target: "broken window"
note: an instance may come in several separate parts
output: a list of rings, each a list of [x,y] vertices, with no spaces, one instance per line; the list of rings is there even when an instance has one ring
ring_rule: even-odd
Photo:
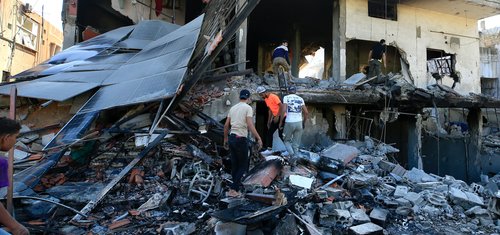
[[[427,52],[427,70],[432,76],[438,80],[444,76],[452,76],[455,70],[454,67],[455,55],[443,52],[445,51],[428,49]]]
[[[392,20],[396,21],[397,19],[397,1],[395,0],[368,0],[368,14],[370,17],[374,17],[384,19]]]
[[[37,46],[38,26],[39,27],[38,23],[29,18],[25,15],[24,14],[20,14],[17,18],[17,29],[18,27],[16,34],[16,43],[20,44],[34,50],[36,50]]]

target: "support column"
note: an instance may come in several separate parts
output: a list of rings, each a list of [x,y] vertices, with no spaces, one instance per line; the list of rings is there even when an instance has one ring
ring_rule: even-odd
[[[258,53],[257,70],[257,74],[260,75],[264,75],[265,71],[264,64],[265,57],[264,56],[264,51],[263,47],[261,43],[259,43],[258,46]]]
[[[417,114],[414,121],[410,119],[408,123],[408,129],[409,127],[408,134],[408,169],[412,169],[414,167],[418,169],[423,169],[423,165],[421,157],[422,143],[421,139],[422,129],[422,118],[420,114]]]
[[[238,65],[238,70],[241,71],[246,69],[246,63],[242,63],[244,62],[246,61],[247,41],[248,23],[248,19],[246,19],[241,25],[236,34],[236,63],[241,63],[241,64]],[[239,0],[238,8],[239,7],[240,7],[247,1],[243,0]]]
[[[299,25],[295,24],[294,25],[294,37],[292,49],[293,51],[293,57],[291,63],[291,70],[292,74],[294,77],[298,77],[299,72],[299,68],[301,49],[301,30]]]
[[[346,107],[343,105],[334,105],[333,107],[332,105],[332,110],[335,114],[335,128],[337,132],[337,134],[333,137],[336,139],[346,139],[347,137],[347,124],[345,116],[346,111]]]
[[[482,167],[481,160],[480,150],[482,143],[481,139],[482,133],[482,128],[483,124],[482,117],[482,113],[481,109],[477,108],[471,108],[467,117],[467,122],[469,127],[470,141],[468,144],[467,139],[468,138],[464,138],[464,143],[466,147],[466,164],[466,181],[470,182],[474,182],[480,180],[480,176],[482,172],[481,165]]]
[[[345,80],[346,74],[346,40],[345,36],[346,28],[346,24],[345,20],[346,14],[346,0],[339,0],[334,2],[333,17],[333,41],[333,56],[332,77],[334,81],[340,82]]]

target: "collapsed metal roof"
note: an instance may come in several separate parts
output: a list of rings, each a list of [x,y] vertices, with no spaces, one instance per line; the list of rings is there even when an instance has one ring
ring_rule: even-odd
[[[63,101],[95,88],[101,87],[85,106],[82,112],[97,111],[114,107],[168,98],[174,94],[183,79],[198,37],[202,22],[203,15],[183,27],[160,21],[144,21],[134,26],[123,27],[109,32],[87,41],[74,46],[60,53],[36,67],[14,76],[17,79],[23,79],[36,78],[34,80],[11,84],[0,87],[0,94],[8,94],[12,85],[17,87],[19,96],[59,101]]]

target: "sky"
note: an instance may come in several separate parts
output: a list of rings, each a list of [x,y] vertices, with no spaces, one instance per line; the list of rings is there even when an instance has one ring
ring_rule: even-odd
[[[62,10],[62,1],[64,0],[21,0],[22,2],[31,4],[33,7],[33,11],[39,14],[40,15],[42,15],[42,6],[44,6],[43,9],[43,17],[53,25],[61,30],[62,30],[61,12]]]
[[[50,22],[55,26],[62,30],[61,12],[62,6],[62,0],[20,0],[26,3],[30,3],[33,7],[33,11],[37,12],[38,14],[42,15],[42,6],[44,6],[44,10],[43,14],[46,20]],[[486,23],[486,29],[497,27],[500,27],[500,15],[495,16],[483,19]],[[478,24],[479,27],[479,21]]]
[[[486,29],[488,29],[496,27],[500,27],[500,15],[496,15],[488,18],[482,19],[484,20],[486,25]],[[481,19],[479,22],[482,21]],[[481,29],[480,27],[479,29]]]

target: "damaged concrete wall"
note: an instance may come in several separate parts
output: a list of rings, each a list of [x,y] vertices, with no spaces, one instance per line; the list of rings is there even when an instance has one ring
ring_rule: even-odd
[[[462,94],[468,94],[469,92],[480,93],[479,56],[479,41],[476,20],[464,17],[459,17],[452,14],[445,14],[399,4],[397,5],[398,17],[397,21],[368,17],[368,5],[366,0],[347,1],[346,12],[346,38],[351,39],[358,39],[376,41],[385,38],[388,44],[395,42],[406,52],[410,66],[410,70],[414,78],[417,86],[423,88],[436,82],[433,78],[427,75],[427,65],[426,60],[428,48],[443,50],[448,53],[455,54],[457,62],[454,68],[462,74],[461,83],[457,84],[455,90]],[[457,38],[459,43],[451,43],[451,38]]]
[[[112,8],[124,15],[130,18],[135,24],[142,20],[160,20],[181,25],[185,25],[185,17],[186,1],[165,1],[163,5],[168,2],[167,7],[162,9],[162,14],[156,15],[155,10],[155,1],[151,0],[123,1],[125,0],[111,0]],[[177,3],[175,13],[172,8],[169,4],[173,4],[173,2]]]

